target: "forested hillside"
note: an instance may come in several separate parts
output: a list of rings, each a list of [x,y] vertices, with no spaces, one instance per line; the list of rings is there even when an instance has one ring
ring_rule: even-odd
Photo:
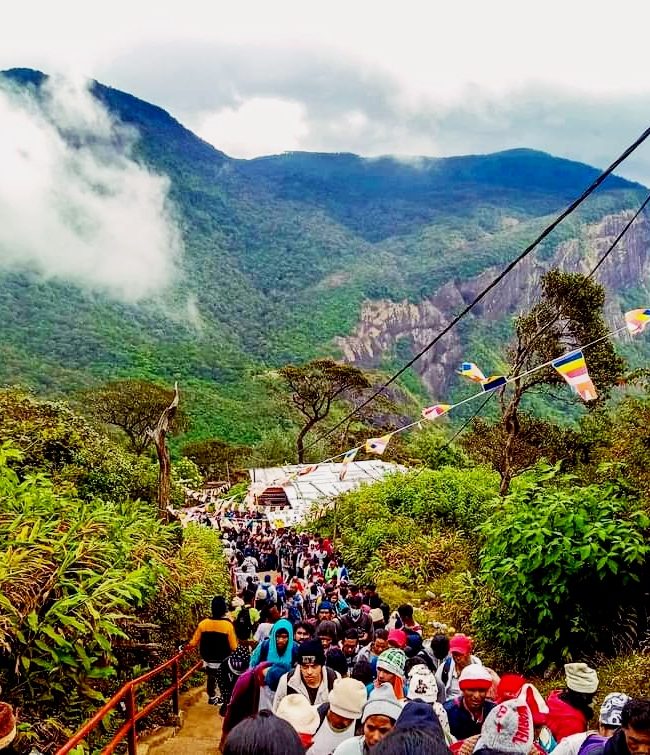
[[[525,149],[490,155],[401,161],[392,158],[364,159],[354,155],[293,153],[248,161],[234,160],[196,137],[160,108],[98,83],[92,93],[122,122],[138,129],[137,158],[172,181],[170,191],[185,242],[180,274],[172,289],[137,304],[124,303],[56,279],[44,280],[28,269],[8,268],[0,277],[0,382],[25,384],[49,395],[67,394],[109,378],[136,376],[167,382],[180,380],[192,421],[191,437],[220,436],[231,441],[253,441],[278,424],[278,412],[258,376],[269,368],[318,356],[347,354],[344,340],[357,330],[364,302],[408,302],[415,306],[434,299],[446,284],[471,287],[481,273],[510,259],[530,241],[552,214],[580,193],[598,173],[596,168]],[[567,243],[587,244],[587,229],[638,206],[644,188],[612,176],[572,221],[543,246],[538,259],[554,259]],[[401,334],[367,360],[367,366],[386,369],[413,351],[413,340]],[[4,72],[1,87],[36,94],[45,77],[27,68]],[[460,336],[460,344],[482,343],[496,328],[481,329],[480,319]],[[518,304],[514,299],[492,313],[494,322],[502,323]],[[425,377],[425,383],[410,382],[415,391],[438,384]],[[519,281],[522,294],[535,283],[532,279]],[[619,280],[619,289],[629,289],[631,280]],[[458,302],[450,302],[450,317]]]

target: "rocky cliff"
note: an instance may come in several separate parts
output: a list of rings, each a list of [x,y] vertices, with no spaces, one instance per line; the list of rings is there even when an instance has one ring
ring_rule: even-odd
[[[358,326],[351,336],[336,339],[336,344],[347,361],[366,367],[377,367],[386,355],[393,354],[399,341],[407,340],[414,355],[434,338],[453,316],[464,308],[499,272],[500,268],[488,268],[476,277],[449,281],[418,304],[408,302],[368,301],[363,305]],[[533,253],[524,260],[476,306],[469,318],[476,320],[476,327],[488,327],[490,323],[527,309],[536,297],[541,273],[553,267],[587,273],[607,249],[632,215],[631,211],[606,216],[599,222],[582,226],[580,236],[557,245],[551,258],[541,259]],[[644,217],[638,219],[598,271],[598,280],[604,284],[608,295],[606,307],[607,316],[614,328],[619,324],[622,311],[618,295],[627,289],[641,285],[647,278],[650,271],[650,221]],[[457,365],[464,357],[462,338],[457,328],[448,334],[414,366],[433,398],[439,397],[447,387]],[[648,302],[639,302],[640,307]]]

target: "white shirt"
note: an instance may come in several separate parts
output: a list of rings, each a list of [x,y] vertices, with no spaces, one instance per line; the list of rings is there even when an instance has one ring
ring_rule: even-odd
[[[580,748],[588,736],[597,732],[593,731],[581,732],[563,737],[552,752],[561,755],[577,755]]]
[[[356,722],[355,720],[346,730],[338,732],[332,729],[326,716],[321,725],[314,736],[312,745],[306,755],[331,755],[336,749],[338,745],[354,737]]]
[[[334,755],[363,755],[363,749],[364,737],[362,734],[361,736],[353,737],[338,745],[334,752]]]

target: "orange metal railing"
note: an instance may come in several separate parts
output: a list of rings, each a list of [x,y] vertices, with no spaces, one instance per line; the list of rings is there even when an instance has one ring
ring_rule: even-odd
[[[137,724],[168,698],[172,697],[173,713],[178,716],[180,708],[180,688],[203,664],[198,660],[188,671],[181,675],[180,661],[188,652],[182,651],[166,662],[146,673],[128,682],[62,747],[57,751],[56,755],[66,755],[84,740],[96,729],[100,726],[104,718],[124,702],[126,716],[126,720],[102,751],[102,755],[109,755],[115,752],[116,747],[126,738],[128,755],[137,755]],[[172,674],[172,683],[160,694],[145,705],[140,711],[137,707],[136,691],[139,686],[151,680],[170,669]]]

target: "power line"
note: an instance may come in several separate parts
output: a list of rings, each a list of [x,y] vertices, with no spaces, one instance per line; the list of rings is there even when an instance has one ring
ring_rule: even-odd
[[[648,128],[592,182],[589,187],[560,214],[550,225],[545,228],[531,244],[527,247],[511,262],[446,326],[418,353],[383,384],[368,398],[355,408],[325,433],[306,446],[305,451],[330,435],[376,398],[389,386],[434,346],[496,286],[524,259],[567,217],[571,214],[598,188],[611,173],[650,136],[650,128]]]
[[[650,202],[650,193],[632,217],[626,224],[586,277],[587,279],[591,279],[616,247],[625,234]],[[469,418],[463,424],[438,450],[438,456],[451,445],[454,440],[474,421],[483,410],[492,397],[497,393],[493,390]]]

